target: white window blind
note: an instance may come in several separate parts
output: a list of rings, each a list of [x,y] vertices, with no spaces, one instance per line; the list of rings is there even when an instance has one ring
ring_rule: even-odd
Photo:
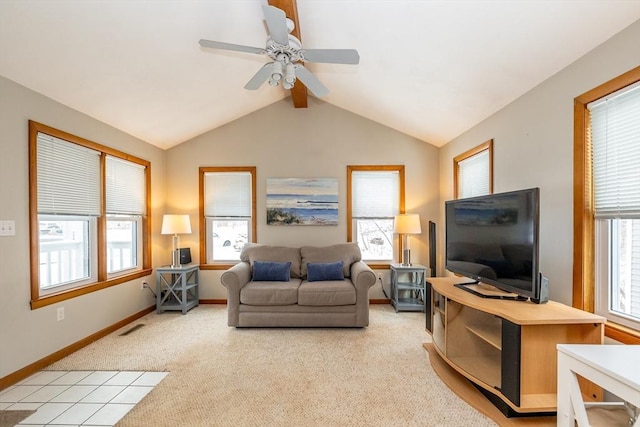
[[[251,173],[247,172],[210,172],[205,174],[205,199],[204,216],[209,217],[251,217],[252,190],[251,189]]]
[[[390,218],[399,212],[399,193],[400,189],[399,178],[399,173],[396,171],[366,171],[362,172],[354,171],[352,174],[352,218]]]
[[[144,215],[146,212],[146,190],[145,167],[138,164],[111,156],[106,156],[106,212],[109,214]]]
[[[464,198],[489,194],[490,192],[489,150],[482,150],[476,154],[458,162],[457,190],[458,198]]]
[[[591,121],[591,132],[593,167],[593,177],[595,197],[595,217],[605,219],[619,218],[632,219],[640,219],[640,84],[636,83],[588,105]]]
[[[100,214],[100,152],[39,132],[37,136],[37,178],[38,214],[68,214],[96,216]]]

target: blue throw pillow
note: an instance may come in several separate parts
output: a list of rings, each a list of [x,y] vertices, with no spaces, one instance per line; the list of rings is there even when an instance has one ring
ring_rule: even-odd
[[[310,282],[317,281],[344,280],[343,269],[343,261],[328,263],[307,263],[307,280]]]
[[[255,260],[253,264],[253,281],[290,281],[290,274],[291,262],[277,262],[259,261]]]

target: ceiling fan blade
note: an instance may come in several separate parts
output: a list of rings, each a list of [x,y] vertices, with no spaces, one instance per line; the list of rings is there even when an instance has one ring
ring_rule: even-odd
[[[328,88],[321,83],[314,75],[301,64],[295,64],[294,69],[296,77],[317,97],[322,97],[328,94],[329,92]]]
[[[256,90],[268,79],[271,74],[271,68],[274,62],[269,62],[262,67],[247,83],[243,88],[250,90]]]
[[[289,32],[287,27],[286,16],[285,12],[277,7],[264,5],[263,8],[265,19],[271,37],[276,43],[287,46],[289,45]]]
[[[349,64],[358,64],[360,58],[357,50],[353,49],[304,49],[303,54],[304,60],[309,62],[324,63]]]
[[[201,47],[209,48],[226,50],[242,52],[258,54],[264,54],[266,53],[265,49],[254,47],[234,44],[209,40],[201,39],[199,43]]]

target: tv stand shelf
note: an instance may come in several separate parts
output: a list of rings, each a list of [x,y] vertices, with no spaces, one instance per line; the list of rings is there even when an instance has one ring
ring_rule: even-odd
[[[502,349],[501,324],[500,323],[499,318],[493,318],[498,321],[493,324],[489,323],[491,322],[474,323],[466,325],[466,329],[470,332],[499,350],[503,350]]]
[[[427,329],[431,332],[435,350],[451,367],[471,381],[508,417],[536,413],[552,413],[556,411],[557,399],[557,356],[556,345],[560,343],[581,344],[602,344],[605,318],[551,301],[545,304],[536,304],[526,301],[483,298],[454,286],[469,279],[457,277],[427,278]],[[585,382],[583,390],[587,390],[589,400],[601,400],[602,390]]]

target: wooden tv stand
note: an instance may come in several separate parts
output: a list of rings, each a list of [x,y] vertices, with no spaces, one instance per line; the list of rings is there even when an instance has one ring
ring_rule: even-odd
[[[434,346],[437,352],[451,367],[471,381],[507,416],[514,416],[541,413],[555,413],[557,406],[557,354],[556,345],[560,343],[579,344],[599,344],[603,342],[605,318],[551,301],[545,304],[535,304],[531,302],[483,298],[453,286],[457,283],[469,282],[467,278],[453,277],[427,278],[426,301],[427,329],[431,332]],[[602,390],[592,385],[585,384],[589,400],[602,400]]]

